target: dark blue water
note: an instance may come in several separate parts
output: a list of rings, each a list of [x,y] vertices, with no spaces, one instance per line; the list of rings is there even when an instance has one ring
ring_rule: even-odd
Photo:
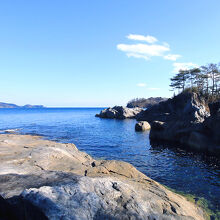
[[[159,182],[179,191],[196,195],[196,196],[206,198],[210,203],[210,207],[214,210],[220,209],[220,161],[213,157],[206,157],[197,154],[191,153],[178,149],[178,145],[174,148],[164,147],[153,147],[150,145],[148,132],[138,133],[134,131],[135,120],[123,120],[100,119],[93,116],[102,109],[96,108],[50,108],[46,109],[0,109],[0,130],[6,129],[19,128],[19,132],[23,134],[35,134],[44,136],[45,138],[55,140],[61,142],[67,142],[74,143],[80,150],[85,151],[96,158],[123,160],[132,164],[137,168],[148,176]]]

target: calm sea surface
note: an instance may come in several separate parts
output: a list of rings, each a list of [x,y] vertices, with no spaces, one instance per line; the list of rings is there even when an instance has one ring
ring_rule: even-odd
[[[199,197],[204,197],[209,201],[209,205],[213,210],[220,209],[220,161],[213,157],[206,157],[178,149],[177,145],[175,149],[161,146],[151,147],[149,140],[149,132],[138,133],[134,131],[135,120],[116,120],[95,118],[95,114],[102,110],[99,108],[47,108],[43,109],[0,109],[0,130],[19,128],[19,133],[26,134],[34,134],[41,135],[48,139],[64,142],[74,143],[79,149],[88,153],[96,158],[123,160],[132,164],[137,168],[148,176],[155,180],[176,190],[192,194]]]

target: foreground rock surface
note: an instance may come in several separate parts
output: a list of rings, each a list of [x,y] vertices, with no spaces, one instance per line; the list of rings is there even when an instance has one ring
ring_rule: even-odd
[[[96,117],[104,118],[115,119],[121,119],[132,118],[136,118],[138,114],[139,114],[144,110],[140,108],[129,108],[121,106],[115,106],[112,108],[108,108],[103,110],[98,114],[96,114]]]
[[[183,197],[170,191],[158,183],[149,178],[137,170],[131,165],[125,162],[115,161],[95,160],[87,154],[79,151],[73,144],[63,144],[41,139],[41,137],[24,135],[5,134],[0,136],[0,207],[2,211],[0,213],[0,219],[83,219],[158,219],[204,219],[204,213],[200,208],[188,201]]]

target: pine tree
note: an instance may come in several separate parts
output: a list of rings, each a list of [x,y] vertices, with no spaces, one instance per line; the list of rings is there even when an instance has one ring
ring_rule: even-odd
[[[208,96],[209,92],[209,79],[210,77],[209,70],[207,66],[201,66],[201,70],[202,76],[205,82],[206,86],[205,92]]]
[[[198,88],[199,91],[203,91],[204,87],[204,79],[201,73],[201,72],[200,68],[194,68],[190,70],[192,81],[193,79],[192,88],[193,86]]]
[[[220,62],[218,65],[216,64],[211,63],[206,65],[199,68],[195,68],[188,70],[180,70],[172,79],[171,77],[171,82],[170,86],[172,87],[172,90],[179,89],[183,91],[187,88],[192,91],[199,92],[205,95],[206,99],[209,101],[216,101],[220,99]]]
[[[171,82],[170,86],[174,89],[172,90],[178,89],[182,89],[183,92],[186,86],[186,82],[188,78],[188,72],[185,70],[179,70],[179,73],[177,74],[172,78],[171,77]]]

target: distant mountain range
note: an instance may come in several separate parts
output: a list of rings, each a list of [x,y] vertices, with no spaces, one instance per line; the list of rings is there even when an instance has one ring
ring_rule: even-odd
[[[42,105],[32,105],[28,104],[23,106],[19,106],[15,104],[7,103],[0,102],[0,108],[44,108],[44,106]]]

